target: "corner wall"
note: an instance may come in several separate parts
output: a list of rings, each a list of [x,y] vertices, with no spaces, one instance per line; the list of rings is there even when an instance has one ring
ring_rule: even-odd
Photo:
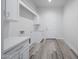
[[[77,35],[78,31],[78,13],[77,15],[78,11],[78,4],[77,0],[75,0],[71,2],[65,6],[64,11],[64,21],[63,19],[64,27],[64,38],[66,43],[78,54],[78,33]]]

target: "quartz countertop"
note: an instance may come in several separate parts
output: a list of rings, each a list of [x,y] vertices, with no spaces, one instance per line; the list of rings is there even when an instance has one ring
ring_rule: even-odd
[[[22,42],[28,39],[29,39],[29,35],[28,37],[11,37],[4,39],[4,48],[2,49],[6,50],[13,47]]]

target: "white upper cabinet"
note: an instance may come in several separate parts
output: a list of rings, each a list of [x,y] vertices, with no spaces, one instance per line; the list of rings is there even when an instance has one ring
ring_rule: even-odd
[[[18,0],[6,0],[6,16],[7,20],[14,19],[12,18],[16,18],[20,15],[18,15],[18,9],[19,11],[18,7],[19,9],[19,4]]]
[[[32,8],[31,4],[26,0],[6,0],[6,18],[7,20],[11,20],[16,21],[22,18],[22,19],[29,18],[33,19],[34,17],[38,17],[38,15],[35,10],[36,9]]]

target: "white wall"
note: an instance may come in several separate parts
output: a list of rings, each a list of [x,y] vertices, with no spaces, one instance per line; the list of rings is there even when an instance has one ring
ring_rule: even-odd
[[[71,2],[68,4],[67,5],[64,9],[64,38],[67,43],[68,45],[69,43],[69,45],[73,50],[74,48],[74,50],[77,54],[78,50],[78,39],[77,34],[78,36],[77,32],[78,33],[77,27],[78,23],[78,13],[77,15],[78,11],[77,7],[78,9],[77,2],[76,0],[72,2]]]
[[[41,27],[40,25],[40,30],[42,30],[46,33],[44,33],[45,35],[44,36],[48,38],[60,38],[58,39],[63,38],[63,31],[62,26],[63,28],[62,23],[63,25],[62,20],[62,8],[60,9],[50,9],[42,8],[40,12],[39,11],[40,17],[40,21]]]
[[[30,33],[33,29],[33,20],[27,19],[22,19],[17,22],[12,22],[10,23],[9,32],[9,37],[11,37],[20,36],[20,32],[18,31],[24,30],[25,32],[26,33],[22,36],[26,36],[30,35]]]
[[[2,0],[1,3],[1,50],[3,50],[4,43],[4,39],[8,37],[8,32],[9,26],[9,22],[5,21],[5,19],[6,21],[4,12],[5,10],[5,6],[6,8],[5,4],[6,0]]]
[[[5,0],[2,0],[1,3],[2,3],[1,6],[2,7],[1,10],[1,39],[7,38],[8,37],[7,33],[8,34],[9,22],[4,21],[6,20],[5,17],[4,10],[5,12],[5,6],[6,8],[5,4]]]

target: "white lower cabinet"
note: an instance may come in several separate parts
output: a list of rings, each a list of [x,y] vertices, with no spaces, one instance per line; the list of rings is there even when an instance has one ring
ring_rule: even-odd
[[[18,53],[10,57],[10,59],[20,59],[20,54]]]
[[[2,59],[29,59],[29,39],[28,41],[21,43],[20,46],[18,46],[15,48],[3,54]]]
[[[3,55],[5,56],[1,59],[20,59],[20,54],[16,53],[18,54],[10,55]]]
[[[17,55],[15,55],[10,59],[20,59],[19,54],[15,54]]]

